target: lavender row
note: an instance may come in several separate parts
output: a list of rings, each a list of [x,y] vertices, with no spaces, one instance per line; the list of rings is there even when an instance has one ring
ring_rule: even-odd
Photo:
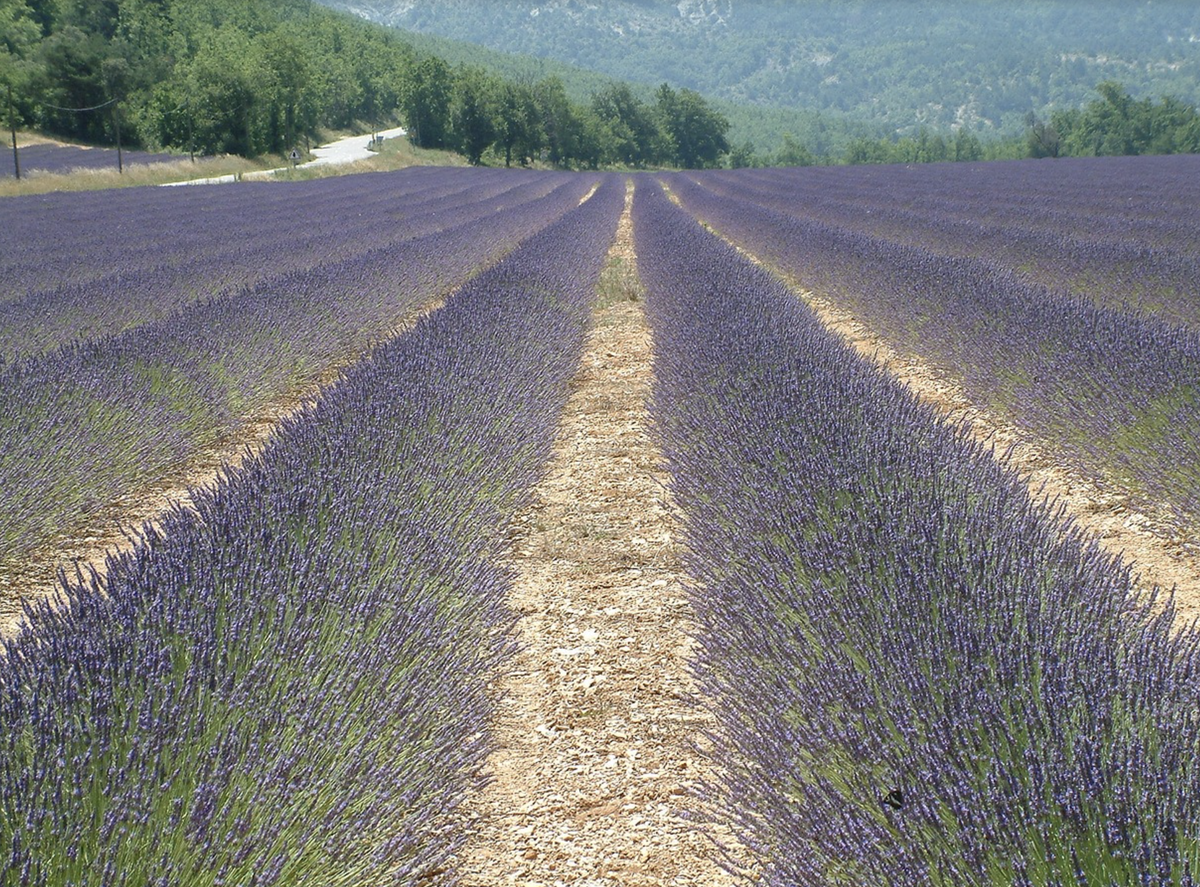
[[[92,148],[42,143],[19,148],[19,159],[22,176],[36,172],[47,174],[64,174],[78,170],[118,170],[118,157],[116,149]],[[126,165],[176,162],[182,159],[180,155],[137,151],[122,151],[121,162]],[[0,153],[0,177],[12,177],[16,173],[16,161],[10,148]]]
[[[1022,481],[830,334],[784,285],[699,226],[649,183],[635,192],[635,240],[656,347],[652,411],[682,515],[698,641],[697,680],[721,727],[712,755],[727,776],[709,790],[718,819],[731,818],[761,868],[763,884],[1016,885],[1197,884],[1200,872],[1195,836],[1200,826],[1200,722],[1196,717],[1200,633],[1173,634],[1169,603],[1158,612],[1137,600],[1127,569],[1030,500]]]
[[[166,225],[170,236],[154,250],[152,261],[142,265],[127,260],[124,245],[156,231],[131,224],[92,246],[91,253],[59,255],[49,243],[38,262],[72,273],[74,268],[87,267],[90,278],[37,290],[0,304],[0,358],[11,359],[48,350],[72,341],[105,336],[154,320],[196,301],[220,296],[294,272],[378,249],[512,206],[548,192],[555,183],[548,177],[482,177],[471,188],[461,175],[454,193],[412,193],[403,174],[376,182],[376,193],[365,206],[340,200],[327,201],[327,194],[300,188],[290,189],[289,215],[281,218],[276,207],[259,206],[252,193],[222,206],[202,239],[188,235],[181,224],[196,208],[191,200],[177,200],[174,219],[149,218],[144,225]],[[312,225],[298,221],[312,217]]]
[[[589,200],[470,283],[408,333],[385,344],[281,430],[261,456],[232,471],[190,511],[176,510],[131,553],[110,559],[102,595],[95,580],[65,586],[69,607],[38,606],[25,633],[5,647],[0,674],[0,883],[15,885],[254,884],[415,884],[437,879],[462,838],[450,816],[467,791],[479,785],[479,769],[490,746],[488,681],[512,648],[504,596],[511,575],[501,561],[508,523],[543,469],[583,342],[598,273],[625,196],[621,180],[612,178]]]
[[[11,364],[0,375],[0,533],[0,568],[17,569],[30,552],[97,519],[112,519],[106,512],[120,496],[168,477],[198,453],[233,436],[261,407],[312,383],[334,363],[347,360],[379,340],[420,307],[446,293],[575,206],[592,182],[584,177],[552,177],[558,186],[541,198],[446,230],[281,278],[230,297],[199,303],[159,321],[108,339],[71,346],[57,352]]]
[[[1094,307],[1088,300],[1068,298],[1022,280],[1005,269],[982,259],[942,256],[921,248],[887,242],[865,233],[792,216],[747,202],[721,198],[683,178],[668,180],[689,210],[791,277],[856,315],[897,349],[914,352],[960,379],[971,402],[997,412],[1040,437],[1105,484],[1130,492],[1141,505],[1188,534],[1200,525],[1200,368],[1200,333],[1151,318]]]
[[[780,211],[952,255],[981,257],[1009,268],[1032,282],[1088,298],[1101,305],[1159,315],[1170,321],[1200,328],[1200,210],[1200,161],[1194,156],[1145,158],[1079,158],[1051,164],[1028,162],[911,170],[907,168],[763,171],[705,174],[704,183],[725,196],[740,197]]]

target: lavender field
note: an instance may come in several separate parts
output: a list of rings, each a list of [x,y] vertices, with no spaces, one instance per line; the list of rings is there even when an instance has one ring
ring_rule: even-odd
[[[579,351],[599,268],[624,197],[620,180],[610,179],[597,194],[460,289],[440,311],[377,350],[284,428],[261,458],[228,475],[190,511],[176,510],[131,553],[110,562],[102,596],[95,580],[64,587],[71,605],[29,614],[39,625],[7,646],[0,688],[4,736],[0,849],[8,883],[412,883],[438,868],[459,841],[446,823],[486,751],[487,676],[506,654],[505,571],[498,558],[506,524],[543,462]]]
[[[117,149],[112,149],[55,144],[36,144],[20,148],[18,152],[22,176],[33,173],[66,174],[80,170],[118,169]],[[139,151],[122,151],[121,163],[134,165],[179,161],[180,155]],[[10,149],[0,153],[0,179],[15,176],[16,162]]]
[[[108,196],[114,205],[99,213],[94,194],[80,199],[13,199],[3,208],[14,217],[12,247],[2,264],[15,270],[10,298],[0,303],[13,351],[0,367],[0,481],[6,493],[0,505],[0,571],[15,572],[29,555],[82,528],[123,491],[162,482],[204,449],[231,438],[265,405],[311,385],[320,375],[388,336],[395,327],[576,205],[595,180],[568,176],[506,176],[498,186],[485,173],[469,184],[459,173],[362,178],[363,192],[335,196],[319,182],[289,190],[289,213],[253,186],[225,189],[204,204],[205,195],[140,189]],[[49,231],[82,228],[81,241],[63,249],[61,261],[34,260]],[[246,234],[250,223],[279,233],[279,241],[257,247]],[[122,259],[124,241],[138,243],[144,236],[160,242],[156,250],[134,251],[127,265]],[[185,236],[195,217],[205,218],[198,249]],[[308,213],[325,218],[314,235],[299,222]],[[124,222],[115,226],[106,213],[116,210]]]
[[[1063,164],[1026,162],[855,168],[833,167],[797,171],[774,169],[702,173],[702,184],[723,197],[747,199],[763,207],[943,255],[979,258],[1003,267],[1021,279],[1114,308],[1155,314],[1200,329],[1200,300],[1196,299],[1200,244],[1200,156],[1178,156],[1077,158]]]
[[[511,663],[517,617],[507,602],[512,525],[546,468],[625,199],[625,176],[474,169],[417,169],[299,183],[56,195],[0,201],[0,573],[17,585],[27,565],[105,519],[128,490],[158,484],[280,400],[328,382],[261,450],[143,530],[132,550],[59,582],[60,601],[25,602],[23,628],[0,644],[0,884],[455,884],[464,800],[483,788],[497,701],[488,688]],[[1168,590],[1142,587],[1132,565],[1069,522],[1003,462],[824,327],[795,289],[811,290],[958,381],[974,402],[1050,443],[1056,458],[1166,515],[1175,536],[1194,547],[1200,528],[1200,205],[1197,157],[647,174],[633,177],[633,243],[654,350],[650,412],[686,550],[697,704],[717,718],[707,750],[721,775],[697,787],[716,844],[730,833],[752,858],[758,883],[776,885],[1200,885],[1200,631],[1178,622]]]
[[[1200,770],[1195,753],[1199,746],[1200,634],[1174,634],[1170,606],[1159,612],[1135,596],[1127,567],[1057,521],[1010,472],[833,336],[778,280],[741,257],[649,185],[638,190],[634,229],[659,351],[653,404],[686,532],[701,650],[694,669],[726,732],[713,757],[732,763],[720,810],[763,862],[765,884],[1193,884],[1200,876]]]
[[[667,185],[693,214],[791,279],[852,314],[899,351],[927,361],[961,384],[972,403],[1018,425],[1103,486],[1124,492],[1182,539],[1194,543],[1200,528],[1200,347],[1200,194],[1198,157],[1152,157],[1133,165],[1123,158],[1072,161],[1061,165],[1019,162],[945,169],[944,179],[927,170],[892,169],[897,188],[885,187],[879,171],[836,171],[842,177],[820,197],[806,198],[804,190],[835,174],[779,171],[666,176]]]

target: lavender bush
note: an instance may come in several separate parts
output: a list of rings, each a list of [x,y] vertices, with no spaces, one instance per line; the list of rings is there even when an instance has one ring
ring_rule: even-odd
[[[700,653],[695,667],[704,700],[716,710],[722,730],[712,754],[729,775],[709,792],[762,867],[762,883],[778,885],[1193,885],[1200,882],[1200,633],[1173,631],[1171,602],[1138,599],[1127,568],[1033,501],[1018,478],[830,334],[780,282],[707,233],[650,182],[641,182],[634,201],[635,240],[656,347],[652,409],[684,523]]]
[[[0,881],[12,885],[423,884],[454,879],[443,869],[461,838],[449,816],[477,776],[489,746],[487,682],[510,648],[503,594],[509,576],[499,564],[507,523],[542,470],[579,356],[598,273],[625,196],[622,181],[612,177],[593,197],[452,296],[445,307],[379,348],[277,435],[262,456],[231,472],[190,511],[177,510],[131,553],[108,561],[108,578],[65,583],[66,606],[33,609],[30,628],[3,648],[0,676]]]
[[[1200,333],[1150,317],[1103,308],[1035,285],[984,259],[939,255],[923,248],[890,242],[860,231],[831,225],[713,194],[680,177],[669,182],[689,210],[813,290],[853,312],[900,350],[914,352],[960,378],[971,401],[1006,416],[1059,449],[1097,479],[1132,493],[1135,499],[1190,536],[1200,524],[1200,419]]]
[[[490,210],[422,237],[397,242],[272,279],[221,298],[204,301],[120,335],[75,345],[0,367],[0,567],[11,567],[56,535],[71,532],[117,496],[162,478],[195,453],[232,435],[258,408],[316,379],[324,369],[380,340],[419,306],[450,290],[576,205],[593,180],[551,175],[552,187],[525,194],[525,202]]]

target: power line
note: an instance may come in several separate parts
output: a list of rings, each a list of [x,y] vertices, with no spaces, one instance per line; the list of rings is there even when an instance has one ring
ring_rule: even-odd
[[[40,106],[57,110],[71,112],[87,112],[101,109],[116,103],[117,99],[114,98],[102,104],[91,107],[83,108],[70,108],[62,107],[45,102],[39,102]]]
[[[44,101],[38,103],[39,107],[74,113],[89,112],[103,109],[115,105],[119,99],[115,97],[105,102],[94,106],[82,108],[71,108],[59,106]],[[123,172],[123,163],[120,133],[119,117],[114,113],[110,111],[111,122],[115,131],[118,167],[118,172]],[[13,137],[14,165],[17,179],[20,179],[19,163],[17,152],[15,129],[14,123]],[[11,117],[11,85],[9,91],[10,113]]]

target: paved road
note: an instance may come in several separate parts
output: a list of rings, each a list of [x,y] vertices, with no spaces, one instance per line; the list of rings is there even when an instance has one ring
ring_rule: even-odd
[[[374,154],[367,148],[371,137],[364,135],[358,135],[338,140],[327,145],[315,147],[311,152],[316,159],[300,164],[298,168],[304,168],[328,165],[349,163],[370,158]],[[404,135],[406,131],[402,126],[397,128],[381,131],[376,134],[381,138],[388,139]]]
[[[312,149],[313,160],[300,164],[296,168],[306,168],[350,163],[371,158],[374,154],[367,148],[371,137],[365,134],[347,137]],[[195,179],[179,182],[165,183],[170,186],[180,185],[217,184],[238,181],[238,176],[232,174],[216,177]],[[258,180],[271,178],[278,173],[287,171],[287,167],[278,168],[241,174],[241,180]],[[406,130],[401,127],[380,131],[376,134],[385,140],[406,134]]]

